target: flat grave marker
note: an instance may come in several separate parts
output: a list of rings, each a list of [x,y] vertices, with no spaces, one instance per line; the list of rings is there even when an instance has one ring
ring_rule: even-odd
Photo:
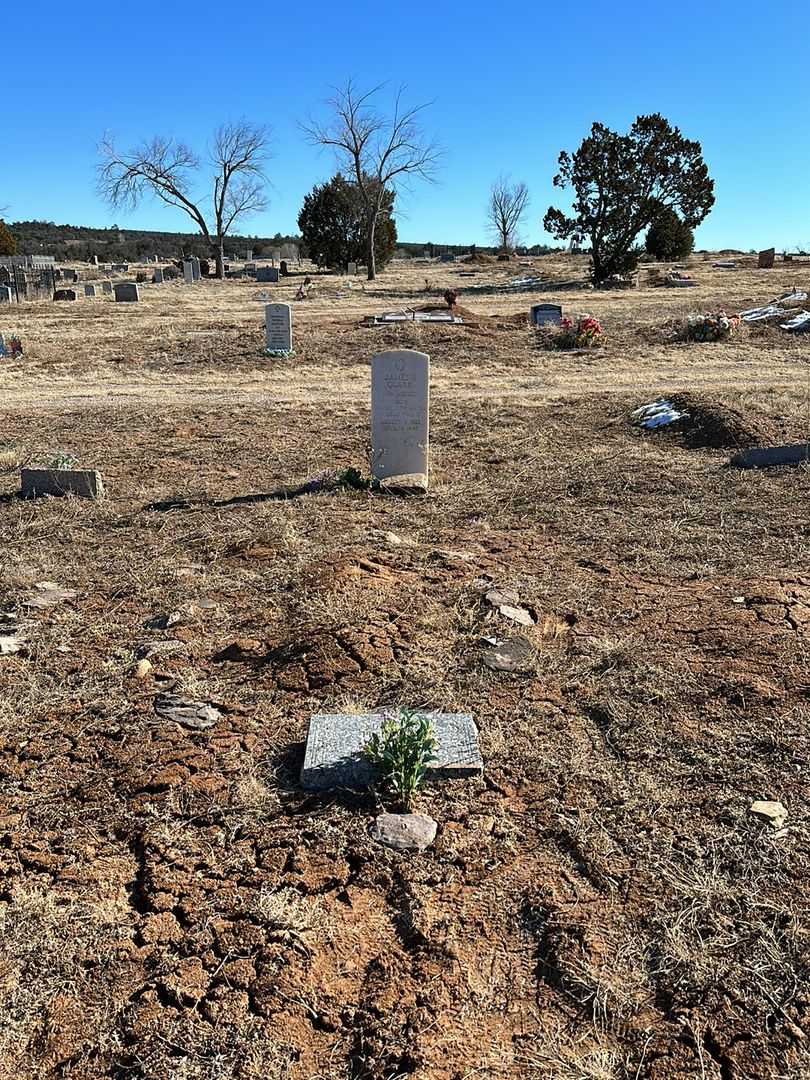
[[[375,768],[364,756],[363,747],[371,735],[379,731],[385,718],[383,713],[359,714],[318,714],[311,718],[301,776],[302,787],[314,790],[326,790],[336,787],[367,787],[377,776]],[[478,732],[471,714],[429,712],[436,744],[435,759],[428,767],[427,778],[437,780],[476,776],[482,774],[483,762],[478,745]]]
[[[98,499],[104,496],[105,490],[101,473],[95,470],[41,469],[21,469],[21,494],[23,498],[32,498],[43,495],[62,496],[72,494],[82,497]]]
[[[405,350],[380,353],[373,357],[371,386],[372,408],[371,429],[372,449],[371,472],[376,480],[409,475],[424,476],[424,486],[427,487],[429,466],[429,387],[430,365],[429,355],[416,351]]]

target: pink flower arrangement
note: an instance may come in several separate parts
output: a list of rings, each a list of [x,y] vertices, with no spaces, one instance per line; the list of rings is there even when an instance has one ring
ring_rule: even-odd
[[[582,316],[575,321],[566,316],[561,319],[559,327],[547,326],[542,327],[539,332],[542,336],[543,342],[546,348],[565,350],[601,347],[605,343],[606,337],[603,327],[598,320],[591,316]]]

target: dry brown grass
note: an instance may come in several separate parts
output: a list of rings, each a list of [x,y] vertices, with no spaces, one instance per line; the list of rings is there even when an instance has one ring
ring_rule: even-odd
[[[810,404],[806,348],[800,340],[747,333],[720,347],[649,344],[650,329],[694,307],[753,305],[793,283],[793,271],[711,271],[698,262],[699,290],[504,294],[496,286],[517,271],[494,264],[469,280],[455,267],[430,268],[437,290],[476,283],[461,302],[486,317],[476,327],[366,330],[360,315],[423,301],[423,268],[396,265],[376,283],[338,301],[334,281],[294,308],[295,360],[262,361],[261,305],[246,282],[146,288],[142,305],[30,305],[13,314],[27,357],[4,366],[0,522],[0,610],[27,624],[27,652],[0,659],[0,892],[6,1016],[0,1073],[80,1080],[262,1078],[353,1080],[500,1078],[769,1080],[808,1073],[806,790],[808,620],[807,469],[741,473],[725,469],[728,451],[632,430],[629,410],[665,392],[689,392],[708,409],[738,409],[764,439],[806,439]],[[366,794],[314,798],[297,787],[307,721],[313,712],[403,704],[474,712],[487,768],[483,781],[427,789],[418,806],[441,822],[436,847],[414,859],[375,848],[367,831],[376,803]],[[209,501],[298,483],[322,470],[366,463],[369,358],[380,346],[424,346],[432,357],[432,476],[429,496],[409,500],[347,492],[216,508]],[[488,617],[475,581],[483,575],[517,591],[536,614],[534,671],[500,676],[482,667],[480,637],[516,629]],[[611,341],[597,356],[548,356],[512,316],[537,299],[558,299],[605,321]],[[58,448],[105,472],[108,500],[16,500],[18,463]],[[224,718],[211,732],[192,732],[159,719],[153,698],[167,689],[216,704]],[[751,800],[780,797],[789,808],[788,832],[777,837],[747,815]],[[41,612],[24,606],[43,579],[77,590],[77,598]],[[157,641],[172,645],[143,680],[132,676],[134,659]],[[564,258],[535,260],[558,279],[583,270]],[[185,618],[168,632],[147,629],[148,620],[178,609]]]

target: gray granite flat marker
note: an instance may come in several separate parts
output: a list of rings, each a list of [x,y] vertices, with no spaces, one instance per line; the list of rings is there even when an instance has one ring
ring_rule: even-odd
[[[95,470],[29,469],[21,469],[21,494],[24,499],[44,495],[62,496],[70,494],[93,499],[104,497],[105,491],[101,473]]]
[[[273,352],[279,351],[288,352],[292,351],[292,331],[291,327],[292,317],[290,304],[275,303],[265,306],[266,344],[266,350]]]
[[[183,268],[184,280],[186,284],[193,284],[194,280],[193,266],[190,261],[183,261]]]
[[[554,325],[560,326],[562,317],[562,306],[551,304],[537,304],[532,306],[530,316],[532,326]]]
[[[137,284],[130,282],[122,282],[114,285],[114,290],[115,302],[137,302],[140,300],[139,291]]]
[[[381,729],[385,713],[367,714],[317,714],[311,718],[301,779],[302,787],[314,790],[326,790],[337,786],[366,787],[375,780],[376,771],[363,755],[362,748],[370,736]],[[434,780],[469,777],[482,774],[483,764],[478,745],[478,732],[471,714],[429,713],[437,745],[435,758],[428,770],[428,778]]]
[[[804,443],[768,448],[758,448],[741,451],[734,455],[730,460],[729,465],[745,469],[787,465],[798,465],[804,463],[810,464],[810,443]]]
[[[420,474],[424,476],[426,488],[429,468],[429,391],[430,361],[427,355],[417,351],[404,350],[381,353],[372,358],[372,402],[371,435],[372,447],[371,470],[375,479],[381,480],[388,477]]]

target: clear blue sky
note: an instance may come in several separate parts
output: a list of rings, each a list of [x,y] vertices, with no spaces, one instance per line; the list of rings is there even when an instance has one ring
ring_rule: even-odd
[[[810,77],[804,54],[805,4],[680,0],[676,3],[605,2],[504,4],[471,0],[467,3],[294,0],[286,4],[174,3],[57,4],[47,0],[34,8],[9,6],[2,13],[6,63],[0,199],[10,221],[33,218],[73,224],[188,230],[187,218],[150,201],[134,213],[111,212],[95,194],[96,143],[106,129],[124,146],[156,133],[177,136],[201,149],[217,123],[241,117],[273,126],[271,209],[248,222],[243,231],[258,235],[293,232],[304,193],[334,172],[334,158],[306,144],[297,122],[318,114],[330,88],[352,76],[364,88],[387,80],[392,90],[404,82],[409,101],[434,100],[424,124],[446,151],[437,185],[418,185],[400,204],[400,239],[440,243],[486,242],[485,206],[490,183],[502,171],[528,183],[533,203],[523,235],[529,244],[546,240],[540,220],[551,202],[566,203],[551,183],[560,149],[575,149],[595,119],[624,131],[638,113],[658,111],[700,142],[716,185],[717,205],[697,234],[698,247],[810,247],[810,136],[807,129]]]

